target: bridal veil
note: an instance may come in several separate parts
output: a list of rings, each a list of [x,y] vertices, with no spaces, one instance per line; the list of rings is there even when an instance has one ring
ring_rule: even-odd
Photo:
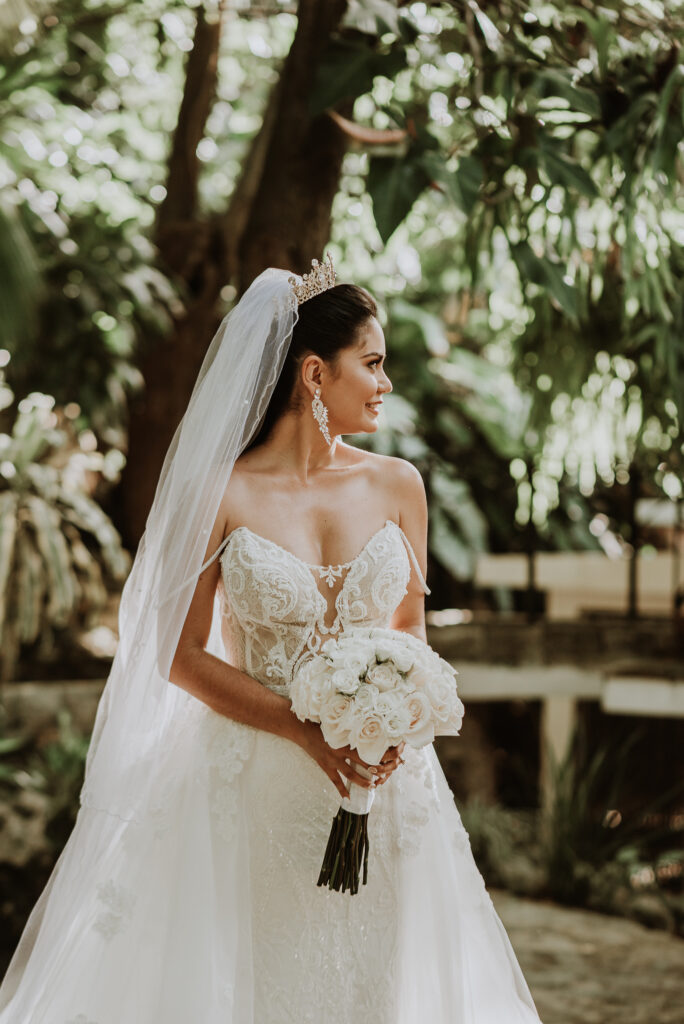
[[[195,699],[169,681],[168,675],[198,576],[217,552],[207,551],[210,534],[235,461],[260,427],[287,352],[298,313],[291,272],[272,268],[261,273],[221,323],[207,351],[185,413],[167,452],[146,527],[121,598],[119,617],[120,642],[98,709],[89,750],[77,824],[30,918],[0,990],[0,1022],[39,1021],[38,994],[64,984],[66,948],[86,925],[89,911],[88,886],[98,888],[97,899],[112,919],[125,913],[127,896],[136,886],[116,887],[117,866],[132,832],[158,837],[172,801],[177,812],[179,791],[193,803],[191,745],[187,734]],[[239,828],[225,866],[226,885],[240,891]],[[223,657],[217,596],[208,649]],[[204,894],[194,893],[195,914],[209,913],[212,894],[208,885]],[[160,849],[150,850],[154,872],[164,875]],[[183,858],[179,840],[164,848],[168,857]],[[96,878],[109,869],[109,899]],[[183,827],[191,829],[200,810],[194,805]],[[183,1018],[179,1007],[169,1007],[167,1022]],[[245,728],[236,726],[236,743],[245,742]],[[182,969],[168,954],[165,970]],[[187,863],[187,873],[195,873],[202,865]],[[145,1018],[139,1005],[130,1021]],[[189,892],[202,883],[188,879]],[[140,885],[154,889],[151,878]],[[197,1019],[197,1006],[187,1019]],[[190,926],[180,915],[179,926]]]

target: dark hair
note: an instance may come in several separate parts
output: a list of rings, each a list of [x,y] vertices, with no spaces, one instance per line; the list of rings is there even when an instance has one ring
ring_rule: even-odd
[[[355,343],[357,331],[369,319],[377,315],[377,303],[365,289],[352,284],[339,284],[301,304],[298,310],[298,320],[293,330],[290,345],[278,380],[268,405],[262,426],[245,450],[249,450],[264,441],[281,415],[289,408],[296,384],[298,371],[302,360],[310,352],[333,365],[340,352]]]

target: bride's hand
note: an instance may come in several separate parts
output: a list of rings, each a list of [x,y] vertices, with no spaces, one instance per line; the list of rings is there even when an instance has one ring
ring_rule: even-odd
[[[402,754],[405,747],[405,742],[402,742],[396,746],[389,748],[382,757],[377,768],[378,773],[376,783],[378,785],[382,785],[403,762]]]
[[[377,766],[370,765],[361,758],[356,749],[349,746],[333,749],[326,743],[319,725],[308,721],[302,723],[300,745],[316,761],[333,783],[342,797],[349,795],[340,774],[349,782],[354,782],[365,788],[383,784],[402,762],[401,755],[405,745],[403,742],[397,746],[388,749]],[[354,765],[360,766],[372,775],[371,780],[356,770]]]
[[[326,743],[319,725],[309,721],[301,723],[302,727],[298,744],[315,760],[332,782],[342,797],[347,797],[349,793],[340,774],[347,780],[365,788],[371,787],[375,781],[375,776],[381,769],[369,765],[360,757],[357,751],[349,746],[333,749]],[[372,773],[373,778],[367,778],[356,770],[354,765],[360,765],[366,770]],[[352,763],[346,763],[349,759]]]

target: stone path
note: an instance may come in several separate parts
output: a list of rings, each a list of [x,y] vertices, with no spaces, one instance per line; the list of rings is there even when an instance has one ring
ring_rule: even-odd
[[[684,1024],[684,940],[662,931],[651,930],[627,920],[545,902],[521,899],[501,890],[489,890],[497,910],[509,935],[530,988],[543,1024]]]

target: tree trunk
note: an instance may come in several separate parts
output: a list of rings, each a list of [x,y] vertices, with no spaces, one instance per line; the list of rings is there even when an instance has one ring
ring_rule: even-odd
[[[205,222],[197,217],[197,143],[202,137],[214,94],[221,23],[210,24],[199,9],[193,50],[188,58],[185,89],[169,161],[166,198],[160,209],[157,224],[157,241],[163,260],[186,284],[186,309],[171,336],[148,350],[140,366],[146,386],[130,407],[128,460],[121,483],[121,528],[127,545],[135,546],[141,536],[154,493],[165,452],[184,411],[201,362],[218,323],[217,302],[222,286],[233,280],[241,292],[268,265],[303,271],[314,257],[320,257],[329,236],[332,203],[337,190],[345,146],[344,134],[328,116],[310,117],[309,102],[320,57],[346,9],[346,0],[300,0],[295,38],[242,171],[242,175],[225,214]]]
[[[298,11],[298,29],[283,70],[277,98],[277,112],[263,171],[240,246],[239,282],[241,291],[266,267],[275,266],[302,272],[308,268],[313,257],[319,259],[330,234],[331,206],[338,188],[346,138],[337,125],[325,114],[312,119],[308,111],[320,55],[331,33],[337,27],[346,7],[346,0],[300,0]]]

